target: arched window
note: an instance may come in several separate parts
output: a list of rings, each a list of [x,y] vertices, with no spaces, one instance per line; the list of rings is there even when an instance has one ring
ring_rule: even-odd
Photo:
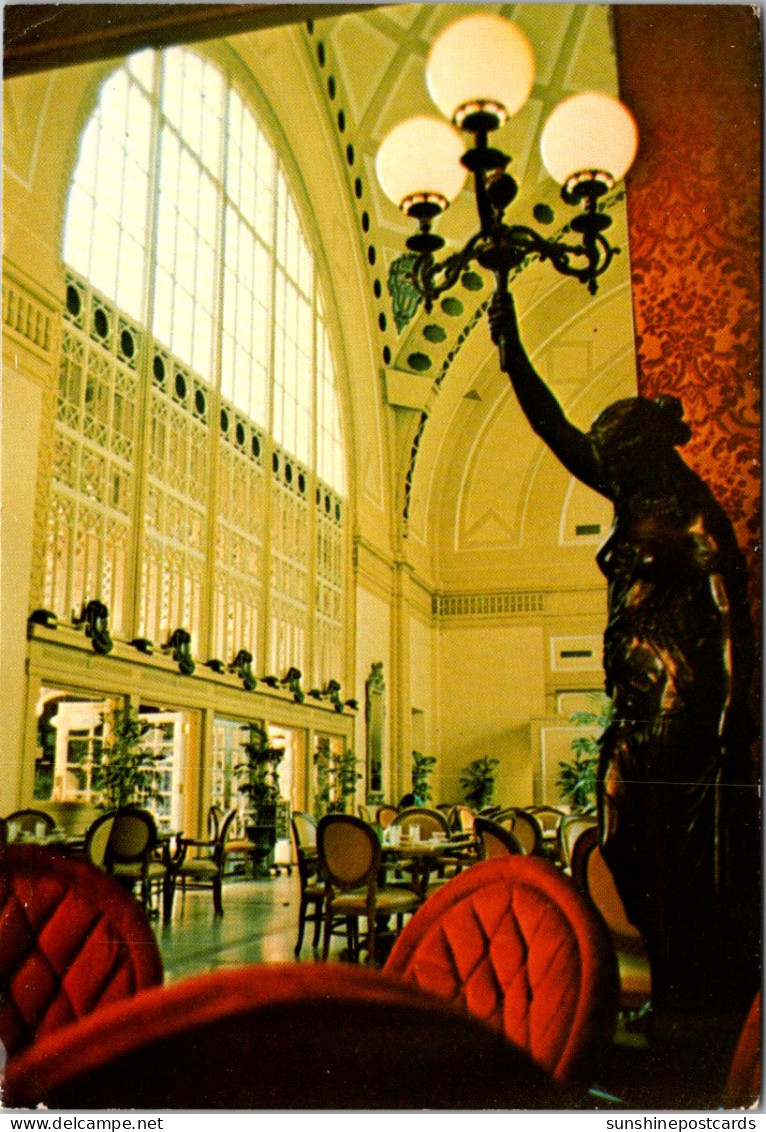
[[[341,674],[343,653],[345,465],[333,363],[313,259],[282,164],[241,93],[211,61],[185,48],[135,54],[105,82],[84,133],[67,203],[63,243],[67,288],[44,586],[46,605],[65,616],[93,597],[109,605],[112,630],[162,643],[175,627],[191,631],[197,655],[227,660],[244,647],[276,672],[295,664],[316,681]]]

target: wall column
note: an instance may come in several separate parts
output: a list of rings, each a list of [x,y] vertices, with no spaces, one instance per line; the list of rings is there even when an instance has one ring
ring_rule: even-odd
[[[35,537],[37,487],[47,485],[51,446],[46,440],[55,410],[55,382],[60,334],[60,303],[6,262],[3,269],[2,485],[2,607],[0,627],[3,700],[5,708],[0,736],[0,812],[7,813],[31,799],[22,796],[31,772],[25,767],[24,738],[27,635],[27,620],[32,602],[38,599],[32,588],[33,565],[42,553],[42,540]]]

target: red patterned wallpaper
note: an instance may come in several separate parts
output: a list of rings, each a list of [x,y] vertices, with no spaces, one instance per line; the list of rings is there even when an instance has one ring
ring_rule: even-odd
[[[694,436],[683,450],[684,458],[710,485],[729,514],[750,567],[753,611],[758,623],[761,603],[760,430],[761,346],[761,107],[760,26],[756,8],[736,5],[617,5],[613,7],[622,99],[633,109],[640,131],[639,154],[627,180],[629,233],[640,392],[650,397],[664,391],[681,397]]]

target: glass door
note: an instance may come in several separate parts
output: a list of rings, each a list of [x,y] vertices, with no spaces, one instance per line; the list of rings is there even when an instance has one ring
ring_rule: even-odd
[[[146,809],[154,813],[159,833],[178,832],[183,830],[182,787],[184,768],[186,724],[186,713],[182,711],[164,711],[142,705],[139,711],[139,718],[150,725],[143,738],[143,745],[151,750],[157,759],[158,776],[155,797],[146,804]]]

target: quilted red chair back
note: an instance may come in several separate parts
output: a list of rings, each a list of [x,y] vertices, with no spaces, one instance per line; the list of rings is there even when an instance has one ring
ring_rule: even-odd
[[[87,1015],[102,1006],[161,983],[163,976],[161,956],[152,929],[141,907],[119,884],[84,860],[64,857],[34,845],[7,845],[0,858],[0,1036],[9,1056],[38,1038]]]
[[[618,979],[614,949],[603,921],[570,881],[545,860],[519,855],[478,862],[431,896],[406,925],[385,965],[385,973],[456,1003],[504,1033],[513,1042],[521,1046],[562,1085],[573,1085],[593,1072],[595,1056],[612,1040],[617,1015]]]
[[[276,964],[224,969],[143,993],[47,1037],[7,1064],[6,1101],[11,1107],[35,1107],[40,1103],[62,1109],[246,1109],[536,1109],[559,1106],[558,1090],[526,1052],[452,1006],[373,971],[340,964]]]

